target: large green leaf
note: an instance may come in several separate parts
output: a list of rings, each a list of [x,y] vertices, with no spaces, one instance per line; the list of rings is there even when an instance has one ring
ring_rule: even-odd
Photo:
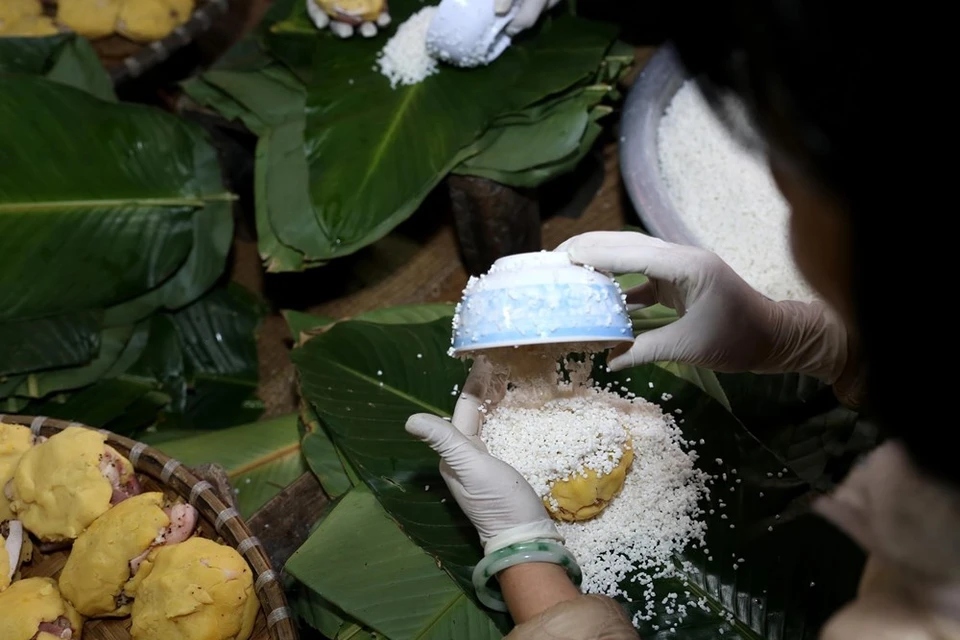
[[[224,467],[235,490],[238,507],[242,514],[248,517],[307,470],[300,449],[296,414],[273,419],[234,427],[215,432],[197,435],[160,444],[159,448],[169,455],[190,466],[216,462]]]
[[[91,361],[97,354],[100,348],[100,330],[101,314],[94,311],[87,310],[42,318],[2,323],[3,338],[0,342],[0,376],[78,365]],[[0,397],[7,395],[0,389]]]
[[[193,99],[217,110],[226,118],[240,118],[248,128],[259,136],[256,153],[255,174],[256,222],[260,252],[268,271],[296,271],[315,264],[295,248],[284,244],[278,238],[272,223],[272,212],[290,210],[312,219],[313,211],[307,189],[308,169],[304,146],[305,110],[305,97],[303,88],[293,76],[281,66],[273,64],[264,68],[257,65],[252,71],[214,70],[186,84],[185,89]]]
[[[264,67],[250,70],[212,70],[185,83],[184,89],[193,99],[215,109],[227,118],[240,118],[253,133],[262,134],[269,126],[275,126],[303,113],[303,88],[290,72],[278,64],[274,63]]]
[[[236,284],[214,290],[192,305],[154,320],[155,330],[151,336],[151,343],[144,356],[126,375],[156,379],[171,396],[171,405],[162,420],[162,429],[218,429],[257,420],[263,410],[263,403],[255,398],[259,377],[256,336],[266,311],[262,303],[249,292]]]
[[[111,379],[103,379],[92,385],[71,393],[51,397],[44,400],[29,402],[17,412],[30,415],[41,415],[78,422],[122,434],[134,435],[151,426],[170,403],[170,398],[156,381],[125,376]],[[15,397],[10,400],[21,400]]]
[[[133,327],[105,329],[99,355],[91,364],[10,378],[13,383],[0,384],[0,399],[9,394],[20,403],[30,402],[25,409],[31,413],[78,421],[128,435],[141,435],[152,441],[164,440],[172,430],[215,429],[257,420],[263,409],[262,403],[254,397],[258,380],[256,333],[264,312],[262,304],[236,284],[213,291],[193,304],[179,311],[157,314]],[[159,418],[161,431],[143,435],[143,429],[154,424]],[[59,392],[78,390],[67,395]]]
[[[328,496],[335,499],[341,496],[354,486],[354,482],[346,470],[340,455],[330,438],[325,431],[315,411],[306,402],[300,412],[298,424],[301,437],[301,447],[304,458],[310,469],[317,477]]]
[[[718,374],[718,378],[731,402],[732,411],[773,451],[784,464],[816,488],[825,491],[831,488],[845,476],[857,458],[877,445],[880,439],[876,428],[856,413],[840,405],[830,387],[810,377],[797,374],[764,375],[746,374]]]
[[[74,390],[91,384],[102,378],[118,376],[135,363],[146,347],[150,332],[149,323],[105,329],[101,335],[99,352],[93,360],[80,366],[46,371],[28,374],[12,394],[27,398],[43,398],[57,392]]]
[[[72,33],[61,48],[46,74],[47,79],[80,89],[102,100],[111,101],[117,100],[112,81],[108,73],[88,39]]]
[[[612,96],[614,90],[613,86],[627,67],[619,64],[619,58],[614,58],[617,73],[609,79],[611,69],[606,57],[594,84],[546,99],[517,113],[501,116],[470,148],[477,151],[453,169],[453,173],[473,175],[516,187],[535,187],[574,168],[589,150],[602,129],[597,123],[598,119],[612,110],[599,104]]]
[[[487,615],[465,596],[457,584],[438,567],[433,559],[410,541],[382,509],[372,494],[363,487],[348,492],[308,540],[287,562],[285,570],[311,589],[342,610],[347,611],[360,622],[393,640],[448,640],[452,638],[468,638],[472,640],[499,639],[502,635]]]
[[[499,115],[511,112],[592,78],[613,38],[613,28],[560,14],[544,23],[538,32],[520,40],[489,67],[467,71],[446,67],[417,86],[390,88],[389,81],[372,68],[384,38],[342,40],[313,28],[299,4],[288,20],[276,25],[267,40],[272,52],[293,68],[308,88],[305,135],[313,216],[294,209],[271,211],[272,226],[282,244],[296,248],[311,260],[324,260],[351,253],[383,236],[412,213],[437,182],[462,159],[461,150],[472,143]],[[390,5],[396,25],[424,6],[414,0],[399,0]]]
[[[0,273],[0,353],[32,354],[36,362],[18,358],[14,369],[28,371],[82,364],[96,355],[83,345],[94,344],[100,331],[88,321],[91,313],[102,313],[101,324],[116,328],[133,325],[159,308],[183,308],[204,293],[223,272],[233,228],[228,195],[223,190],[216,153],[197,128],[157,110],[101,101],[84,92],[36,77],[0,76],[0,159],[6,169],[0,174],[0,246],[8,265]],[[48,332],[26,332],[15,329],[34,319],[44,322]]]
[[[59,49],[71,36],[64,34],[40,38],[0,38],[0,73],[17,73],[35,75],[42,75],[47,72],[55,59]]]
[[[812,639],[825,617],[855,592],[863,557],[830,526],[809,514],[807,506],[813,494],[809,484],[784,467],[774,454],[708,395],[660,366],[650,365],[613,375],[596,372],[597,380],[617,380],[617,385],[663,405],[666,410],[682,409],[684,437],[697,442],[698,466],[715,476],[728,475],[711,486],[712,505],[727,504],[704,517],[708,523],[707,550],[691,549],[682,555],[681,579],[659,581],[657,602],[672,591],[706,598],[708,612],[694,611],[681,624],[659,604],[656,619],[639,627],[643,637],[666,638],[674,625],[683,638],[716,638],[723,628],[729,638]],[[453,385],[462,385],[467,366],[444,355],[449,344],[449,318],[430,323],[411,325],[388,325],[357,321],[340,322],[296,349],[292,356],[300,372],[302,394],[311,402],[333,441],[384,507],[410,537],[431,554],[469,591],[469,571],[480,556],[475,533],[455,506],[438,473],[436,456],[424,445],[407,436],[402,426],[409,415],[421,410],[449,416],[457,396]],[[643,602],[642,587],[629,581],[622,585],[637,603]]]
[[[50,80],[80,89],[104,100],[116,101],[116,96],[109,76],[89,41],[75,34],[70,33],[40,38],[0,38],[0,73],[17,73],[44,76]]]

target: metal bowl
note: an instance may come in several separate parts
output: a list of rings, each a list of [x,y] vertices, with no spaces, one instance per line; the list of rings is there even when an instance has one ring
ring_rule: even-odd
[[[621,122],[620,160],[622,175],[626,190],[645,228],[653,235],[670,242],[687,245],[700,246],[695,237],[682,221],[672,203],[660,172],[658,148],[658,131],[661,118],[674,96],[689,77],[679,60],[676,51],[669,45],[660,48],[652,57],[636,80],[627,97]]]

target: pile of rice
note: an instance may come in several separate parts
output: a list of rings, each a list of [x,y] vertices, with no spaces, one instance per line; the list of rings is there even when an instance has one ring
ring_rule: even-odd
[[[392,88],[417,84],[438,71],[438,64],[436,59],[428,53],[426,45],[427,31],[438,7],[428,6],[415,13],[398,27],[397,31],[386,43],[377,58],[377,65],[381,74],[389,80]]]
[[[661,174],[670,197],[681,220],[702,246],[718,254],[745,280],[760,292],[773,299],[810,301],[816,298],[795,267],[789,246],[789,207],[777,188],[764,158],[758,157],[739,144],[709,106],[693,81],[687,81],[675,95],[660,122],[658,137],[658,151]]]
[[[635,456],[622,490],[599,516],[583,522],[557,522],[557,526],[583,569],[583,591],[628,599],[621,582],[630,579],[644,584],[645,602],[633,621],[653,619],[656,607],[652,579],[676,575],[671,558],[692,543],[703,546],[706,531],[701,504],[708,496],[709,475],[695,468],[696,452],[685,442],[673,416],[665,413],[655,404],[629,393],[626,398],[607,388],[598,388],[590,378],[591,361],[582,363],[565,362],[568,380],[551,362],[549,372],[530,367],[520,376],[513,367],[506,397],[485,416],[482,437],[491,454],[515,467],[530,483],[541,498],[549,499],[551,483],[583,473],[584,467],[607,473],[619,462],[624,442],[630,438]]]

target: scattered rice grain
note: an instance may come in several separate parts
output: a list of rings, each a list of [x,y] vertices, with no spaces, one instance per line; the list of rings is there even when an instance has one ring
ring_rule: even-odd
[[[669,195],[682,221],[702,246],[716,253],[753,287],[775,300],[789,299],[807,301],[815,299],[815,295],[802,278],[793,262],[788,239],[788,205],[777,189],[764,160],[744,148],[733,136],[708,105],[694,82],[688,81],[678,90],[660,121],[658,149],[660,170]]]
[[[378,71],[389,80],[391,87],[415,85],[438,71],[438,63],[426,50],[426,34],[437,7],[428,6],[415,13],[398,27],[396,33],[386,43],[377,58]]]

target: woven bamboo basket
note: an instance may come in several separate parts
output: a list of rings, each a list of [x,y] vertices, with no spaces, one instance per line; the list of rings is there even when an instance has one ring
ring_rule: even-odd
[[[166,60],[176,52],[189,44],[209,29],[221,17],[228,13],[230,0],[198,0],[196,8],[189,21],[179,26],[169,35],[161,40],[145,44],[134,42],[118,35],[114,35],[93,41],[91,43],[115,84],[130,79],[135,79]],[[56,5],[56,0],[41,0],[48,11],[53,12]]]
[[[130,460],[145,491],[162,491],[169,497],[180,497],[195,507],[201,516],[198,520],[199,535],[234,547],[252,568],[256,594],[260,602],[260,610],[251,638],[255,640],[297,640],[297,633],[283,589],[260,541],[253,536],[235,508],[228,506],[209,481],[201,479],[180,462],[145,444],[102,430],[98,430],[107,436],[107,443]],[[68,556],[68,550],[51,550],[47,552],[37,549],[31,562],[22,568],[22,577],[57,577]],[[86,640],[130,640],[130,619],[89,620],[84,626],[82,637]],[[85,425],[42,417],[0,415],[0,422],[28,426],[35,435],[52,436],[71,426],[89,427]]]

